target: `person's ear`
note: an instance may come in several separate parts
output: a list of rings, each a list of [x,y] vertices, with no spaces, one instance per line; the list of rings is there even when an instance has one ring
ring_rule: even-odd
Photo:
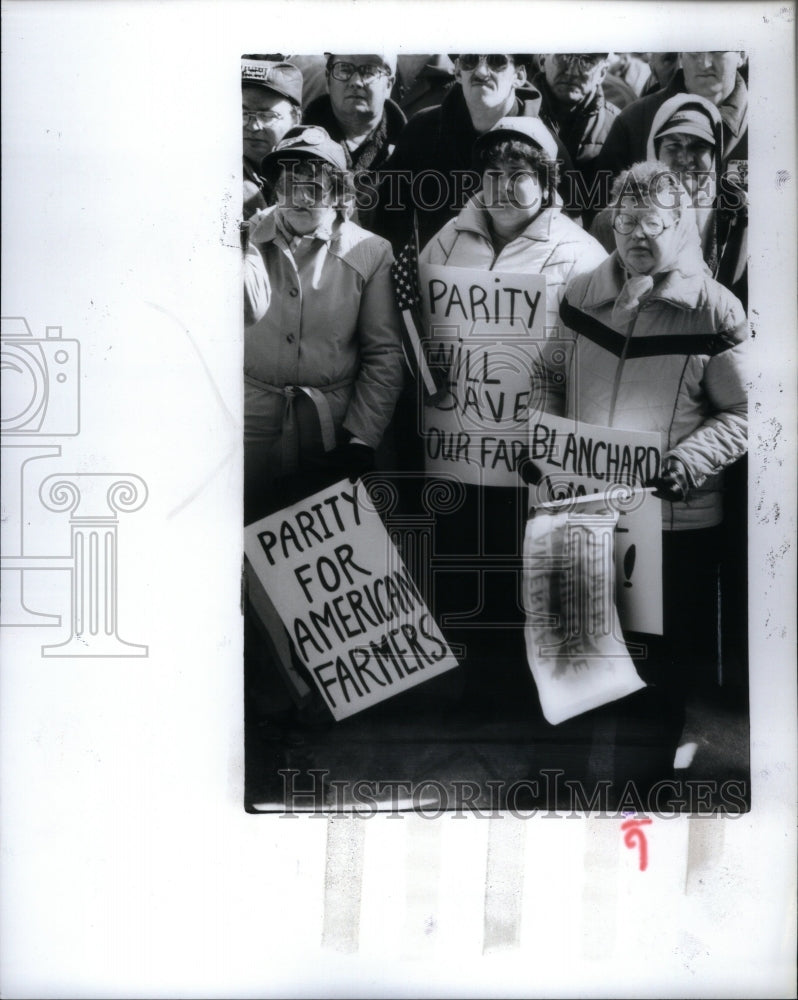
[[[745,51],[738,51],[738,58],[737,69],[739,69],[744,65],[747,56]]]
[[[454,77],[457,83],[462,83],[462,70],[460,64],[459,56],[454,62]]]
[[[523,64],[521,65],[515,65],[514,70],[513,87],[520,88],[525,84],[527,79],[526,68]]]
[[[609,67],[609,61],[605,61],[600,64],[600,69],[599,73],[597,77],[597,85],[601,85],[605,78],[607,74]]]

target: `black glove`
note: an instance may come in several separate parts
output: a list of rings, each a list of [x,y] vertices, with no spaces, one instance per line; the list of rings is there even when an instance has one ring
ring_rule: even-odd
[[[661,475],[653,478],[646,482],[646,486],[655,488],[653,495],[660,499],[672,502],[679,502],[687,499],[690,489],[690,484],[685,467],[677,458],[666,458],[663,463]]]
[[[516,468],[519,475],[525,484],[530,485],[537,485],[542,480],[543,476],[542,470],[531,460],[528,449],[524,448],[519,454]]]
[[[331,477],[330,483],[347,476],[352,481],[373,470],[375,463],[375,453],[373,449],[364,444],[351,442],[340,445],[325,455],[325,465],[329,470]]]

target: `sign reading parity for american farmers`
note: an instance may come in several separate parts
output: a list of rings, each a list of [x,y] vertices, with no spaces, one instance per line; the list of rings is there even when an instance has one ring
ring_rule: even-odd
[[[544,276],[435,265],[421,265],[419,277],[426,331],[424,350],[430,369],[443,375],[444,388],[424,410],[422,425],[425,447],[425,465],[428,472],[456,473],[463,482],[499,486],[519,486],[517,467],[520,455],[527,446],[527,425],[530,409],[537,407],[532,375],[540,361],[540,346],[545,337],[546,281]]]
[[[457,666],[456,661],[373,506],[363,483],[343,481],[245,528],[245,554],[276,609],[300,659],[309,672],[336,720],[341,720]]]

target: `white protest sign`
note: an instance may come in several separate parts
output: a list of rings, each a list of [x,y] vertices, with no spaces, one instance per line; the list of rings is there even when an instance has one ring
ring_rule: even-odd
[[[517,467],[519,455],[527,446],[527,423],[530,406],[534,406],[533,373],[545,335],[546,281],[544,276],[435,265],[420,265],[419,278],[426,331],[425,352],[430,369],[445,372],[445,389],[433,404],[424,408],[422,425],[427,473],[456,473],[465,483],[501,486],[519,486]]]
[[[598,513],[610,510],[618,514],[613,541],[616,583],[615,600],[622,626],[626,631],[661,635],[663,630],[662,537],[661,501],[653,496],[650,489],[635,489],[615,484],[598,493],[588,493],[575,499],[563,499],[550,504],[537,503],[537,507],[555,510],[576,510],[580,513]],[[593,489],[590,485],[576,480],[576,486]]]
[[[547,500],[595,496],[599,502],[610,505],[619,514],[614,545],[617,584],[616,601],[622,625],[628,631],[662,635],[662,502],[640,487],[659,472],[661,458],[660,433],[602,427],[544,413],[536,413],[529,420],[530,458],[543,474],[542,480],[530,489],[530,506],[538,506]],[[582,512],[600,508],[580,506]]]
[[[337,721],[345,718],[457,666],[457,662],[415,585],[361,482],[352,485],[345,480],[245,528],[245,554],[275,607],[297,652]]]
[[[659,470],[661,442],[659,433],[608,427],[584,423],[568,417],[560,417],[543,412],[531,415],[529,421],[529,441],[530,459],[538,466],[549,483],[551,495],[555,497],[582,495],[586,492],[603,491],[611,482],[640,486],[657,475]]]
[[[553,725],[642,689],[646,684],[639,678],[625,645],[614,601],[614,564],[611,553],[617,512],[585,513],[573,511],[538,512],[528,520],[524,543],[524,572],[523,593],[526,616],[525,634],[528,662],[534,678],[545,718]]]

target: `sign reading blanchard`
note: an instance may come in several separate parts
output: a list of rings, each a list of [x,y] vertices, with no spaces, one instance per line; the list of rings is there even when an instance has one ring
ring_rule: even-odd
[[[519,486],[517,468],[520,456],[527,447],[527,420],[533,400],[533,374],[539,359],[539,346],[545,335],[546,279],[544,275],[529,275],[438,265],[420,265],[420,286],[426,330],[426,357],[431,370],[442,374],[444,389],[424,411],[425,468],[428,473],[457,473],[465,483],[499,486]]]
[[[245,554],[278,613],[299,658],[322,695],[334,718],[339,721],[458,666],[456,661],[392,541],[363,483],[345,480],[250,525],[245,530]]]

